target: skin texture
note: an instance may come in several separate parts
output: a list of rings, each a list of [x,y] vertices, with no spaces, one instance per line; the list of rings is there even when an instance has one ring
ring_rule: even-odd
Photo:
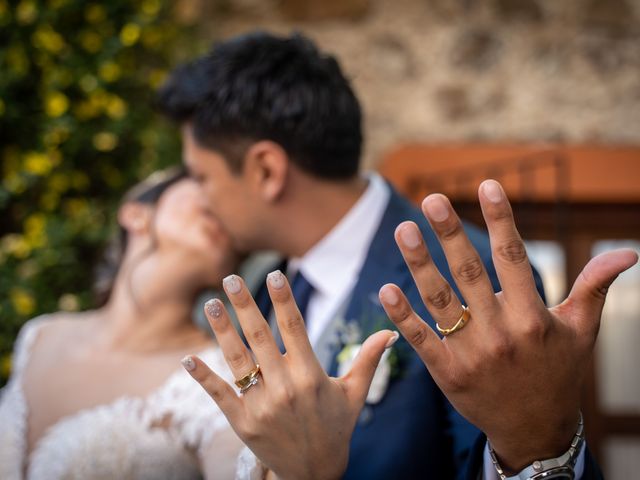
[[[596,339],[607,289],[618,274],[634,265],[639,257],[630,249],[606,253],[591,260],[576,281],[566,301],[548,310],[537,294],[531,270],[506,197],[499,183],[489,180],[480,185],[479,198],[491,239],[493,259],[504,291],[494,294],[481,262],[462,229],[459,220],[446,197],[436,194],[425,198],[423,209],[442,244],[454,277],[470,308],[472,318],[464,328],[442,340],[413,310],[398,287],[389,283],[382,288],[379,296],[388,315],[423,360],[436,382],[457,410],[486,433],[506,471],[515,472],[537,459],[552,458],[566,451],[578,425],[580,391]],[[262,372],[259,383],[242,396],[196,358],[191,374],[216,401],[242,440],[279,478],[339,478],[345,468],[351,434],[379,358],[393,334],[385,330],[370,337],[348,375],[340,379],[330,378],[322,372],[311,350],[300,316],[286,283],[280,291],[268,286],[288,353],[284,357],[277,351],[271,332],[241,280],[235,276],[224,285]],[[417,225],[407,221],[397,227],[396,240],[430,313],[443,328],[452,327],[461,315],[461,303],[431,261]],[[254,360],[230,324],[221,305],[210,311],[209,319],[236,379],[253,369]]]

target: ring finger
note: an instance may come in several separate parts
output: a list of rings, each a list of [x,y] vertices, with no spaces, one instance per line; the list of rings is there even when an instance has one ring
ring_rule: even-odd
[[[421,233],[415,223],[407,221],[399,225],[395,232],[395,237],[404,259],[419,290],[422,300],[436,322],[441,328],[450,328],[456,324],[462,312],[462,304],[454,291],[435,265],[428,251]]]
[[[206,302],[204,310],[210,325],[214,332],[218,343],[223,353],[225,359],[235,379],[239,379],[250,373],[256,367],[256,362],[237,332],[230,320],[227,312],[222,302],[218,299],[213,299]]]

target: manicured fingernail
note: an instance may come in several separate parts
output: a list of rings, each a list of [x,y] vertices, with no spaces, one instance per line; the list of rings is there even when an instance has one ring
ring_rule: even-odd
[[[403,225],[400,230],[400,236],[405,246],[411,249],[417,248],[420,244],[420,237],[415,226],[411,225]]]
[[[284,276],[280,270],[275,271],[271,272],[267,275],[267,280],[270,286],[275,289],[282,289],[285,284],[285,280]]]
[[[399,302],[399,298],[397,294],[393,288],[389,287],[383,286],[380,292],[380,297],[383,302],[393,306],[397,305]]]
[[[236,275],[232,274],[223,279],[223,286],[227,293],[232,294],[238,294],[241,290],[241,283],[240,278]]]
[[[190,372],[195,370],[196,366],[196,364],[192,356],[188,355],[181,360],[182,365],[185,369]]]
[[[449,216],[449,208],[446,202],[440,195],[434,195],[427,198],[425,202],[426,209],[428,214],[429,218],[434,221],[439,222],[445,221]]]
[[[222,307],[222,303],[219,299],[215,298],[210,300],[205,303],[205,308],[208,315],[215,318],[219,318],[222,314],[223,309]]]
[[[499,183],[493,180],[488,180],[483,183],[482,188],[483,192],[488,199],[493,203],[499,203],[503,198],[503,191]]]
[[[396,343],[399,338],[399,333],[396,331],[395,330],[391,336],[390,336],[385,345],[385,349],[389,349],[391,347]]]

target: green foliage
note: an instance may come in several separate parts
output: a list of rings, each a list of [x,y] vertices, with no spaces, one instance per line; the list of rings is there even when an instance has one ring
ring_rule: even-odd
[[[162,81],[188,37],[188,28],[173,21],[170,6],[160,0],[90,2],[79,0],[24,0],[17,2],[0,0],[0,152],[2,175],[0,192],[0,385],[6,381],[10,366],[10,354],[16,334],[26,320],[40,313],[88,308],[92,305],[91,285],[95,264],[112,229],[112,218],[122,193],[140,178],[156,169],[179,161],[179,143],[176,129],[152,110],[153,91]]]

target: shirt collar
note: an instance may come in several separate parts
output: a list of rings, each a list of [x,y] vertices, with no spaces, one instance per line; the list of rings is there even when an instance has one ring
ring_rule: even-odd
[[[364,262],[371,243],[380,223],[390,197],[390,190],[382,177],[373,171],[364,175],[368,180],[368,185],[365,191],[358,200],[342,219],[334,226],[332,230],[307,252],[303,257],[290,259],[288,272],[300,271],[319,293],[331,296],[342,293],[353,284]]]

